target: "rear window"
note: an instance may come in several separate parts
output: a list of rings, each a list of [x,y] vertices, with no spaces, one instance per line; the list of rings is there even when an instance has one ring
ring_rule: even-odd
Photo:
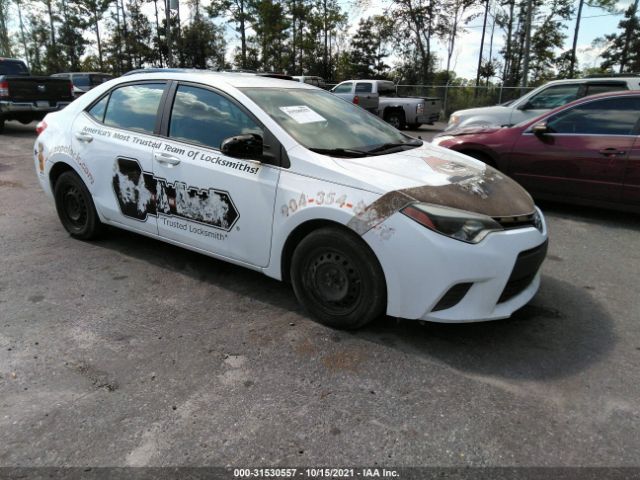
[[[139,131],[146,133],[153,133],[154,129],[159,105],[165,86],[163,83],[154,84],[150,83],[147,84],[129,85],[112,90],[104,117],[104,124],[109,126]]]
[[[372,91],[372,84],[370,83],[357,83],[356,85],[355,92],[358,93],[371,93]]]
[[[6,60],[2,60],[0,63],[0,75],[29,75],[29,71],[24,63],[20,61]]]

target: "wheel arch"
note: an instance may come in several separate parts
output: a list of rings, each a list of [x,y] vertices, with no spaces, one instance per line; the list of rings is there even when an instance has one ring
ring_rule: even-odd
[[[50,183],[51,191],[54,191],[55,185],[59,177],[64,173],[68,171],[72,171],[76,173],[82,179],[78,171],[68,163],[64,161],[58,161],[54,163],[49,172],[49,179]]]
[[[495,168],[498,168],[498,162],[495,153],[483,148],[476,146],[466,146],[456,150],[457,152],[471,157],[481,161]]]
[[[359,235],[350,228],[343,224],[329,219],[312,219],[301,223],[290,232],[283,246],[280,260],[281,278],[285,283],[290,283],[290,271],[292,256],[297,246],[302,240],[315,231],[327,227],[336,228],[348,233],[359,240],[364,247],[369,250],[378,263],[381,273],[382,271],[385,290],[385,294],[388,294],[387,278],[384,269],[373,248]]]

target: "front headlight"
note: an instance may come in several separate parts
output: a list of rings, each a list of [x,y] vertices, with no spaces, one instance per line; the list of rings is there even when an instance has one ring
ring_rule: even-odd
[[[434,137],[431,143],[434,145],[439,145],[444,142],[450,140],[454,138],[454,136],[450,135],[441,135],[443,136]]]
[[[460,121],[460,117],[459,116],[454,114],[455,115],[451,115],[449,120],[448,125],[449,127],[457,125]]]
[[[423,203],[414,203],[402,209],[402,213],[420,224],[436,232],[461,241],[469,243],[477,243],[484,239],[490,232],[503,230],[502,226],[489,216],[464,211],[452,208]]]

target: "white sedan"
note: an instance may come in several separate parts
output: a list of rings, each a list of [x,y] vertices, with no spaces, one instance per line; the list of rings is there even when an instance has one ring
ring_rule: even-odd
[[[386,313],[390,316],[444,322],[478,321],[508,317],[532,298],[540,285],[539,268],[546,254],[547,233],[543,217],[528,194],[517,183],[483,163],[404,135],[373,115],[322,90],[304,84],[246,74],[169,71],[140,73],[112,80],[91,90],[61,112],[51,113],[39,124],[33,157],[41,186],[54,201],[63,226],[74,238],[91,239],[102,233],[104,225],[116,226],[259,271],[273,278],[290,281],[299,301],[318,321],[337,328],[357,328]]]

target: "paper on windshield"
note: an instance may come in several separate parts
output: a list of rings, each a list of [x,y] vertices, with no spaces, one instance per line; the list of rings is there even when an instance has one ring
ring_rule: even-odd
[[[296,106],[291,106],[279,107],[281,111],[282,111],[289,116],[299,124],[305,124],[309,123],[322,122],[326,121],[326,119],[312,109],[305,105],[300,105]]]

